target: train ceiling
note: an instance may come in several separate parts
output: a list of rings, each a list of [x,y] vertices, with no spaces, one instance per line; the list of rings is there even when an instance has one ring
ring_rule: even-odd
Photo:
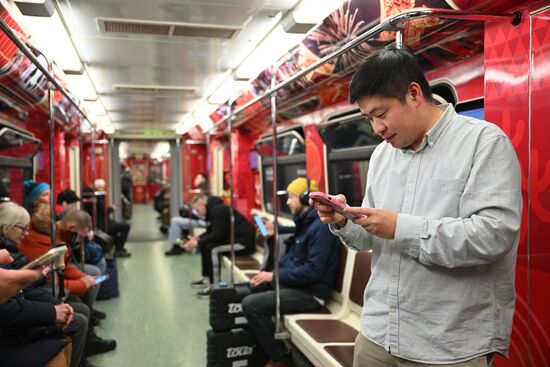
[[[187,116],[201,114],[206,116],[241,86],[299,41],[312,26],[323,19],[341,4],[341,0],[187,0],[42,0],[45,11],[41,17],[24,15],[17,19],[35,46],[50,56],[65,73],[69,88],[82,100],[98,125],[120,137],[146,135],[160,138],[174,136],[178,127]],[[261,66],[253,59],[255,50],[271,38],[276,38],[282,43],[274,55],[263,54]],[[22,13],[30,14],[24,5],[30,1],[15,1]],[[302,21],[304,14],[311,17]]]

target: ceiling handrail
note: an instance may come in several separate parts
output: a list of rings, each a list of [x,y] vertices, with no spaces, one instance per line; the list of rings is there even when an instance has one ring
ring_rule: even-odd
[[[55,88],[57,90],[61,92],[77,110],[84,119],[89,123],[92,128],[92,131],[95,132],[95,128],[87,116],[81,109],[64,87],[60,85],[53,75],[40,63],[38,59],[29,48],[15,33],[4,20],[5,19],[0,18],[0,28],[8,37],[23,53],[43,74],[48,80]]]
[[[444,19],[484,21],[495,21],[508,22],[514,25],[520,24],[521,16],[519,12],[504,14],[483,13],[449,9],[425,8],[414,8],[402,12],[389,17],[382,22],[347,43],[337,50],[305,68],[283,81],[249,102],[233,111],[217,122],[209,129],[204,133],[209,133],[217,128],[223,123],[263,99],[269,97],[274,93],[298,79],[315,70],[333,59],[354,48],[363,42],[385,31],[398,31],[403,29],[407,21],[414,19],[419,19],[429,17],[434,17]]]

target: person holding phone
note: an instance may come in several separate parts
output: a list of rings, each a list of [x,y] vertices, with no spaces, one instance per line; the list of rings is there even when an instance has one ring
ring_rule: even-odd
[[[204,217],[208,224],[206,231],[198,237],[188,236],[188,240],[183,246],[184,251],[191,251],[196,248],[200,250],[202,266],[202,278],[196,281],[191,282],[191,286],[195,288],[205,288],[197,293],[197,297],[201,299],[207,299],[210,294],[210,289],[209,285],[213,283],[213,274],[212,251],[215,247],[225,245],[229,242],[230,230],[230,207],[224,204],[220,198],[203,194],[197,194],[193,199],[191,205],[200,217]],[[252,253],[255,249],[255,232],[252,226],[248,221],[241,213],[234,209],[233,212],[234,216],[235,242],[244,246],[244,250],[236,251],[236,254],[245,255]]]
[[[327,227],[323,225],[308,202],[308,192],[319,190],[316,181],[310,181],[308,189],[306,178],[300,177],[289,183],[287,190],[287,204],[292,214],[295,223],[294,234],[287,242],[290,246],[286,253],[279,261],[279,279],[281,287],[280,300],[282,314],[290,313],[311,312],[319,310],[335,283],[340,252],[338,238],[330,233]],[[274,338],[275,326],[273,320],[275,313],[275,292],[272,287],[273,273],[269,271],[262,271],[251,279],[252,286],[257,289],[254,294],[246,296],[242,302],[242,309],[252,331],[259,341],[262,348],[269,357],[270,361],[266,366],[290,366],[290,357],[283,342]],[[268,234],[273,235],[273,223],[267,221],[266,228]]]
[[[51,296],[51,289],[45,290],[39,280],[42,275],[46,276],[50,268],[41,266],[31,270],[21,270],[22,267],[29,265],[28,259],[15,245],[25,237],[30,223],[29,213],[22,207],[12,202],[0,203],[0,263],[3,268],[0,272],[0,294],[5,287],[11,287],[9,297],[1,296],[0,307],[0,329],[6,329],[0,335],[0,354],[5,365],[25,366],[30,365],[41,360],[55,349],[58,344],[49,340],[41,342],[39,337],[46,334],[45,332],[57,324],[67,326],[71,330],[72,348],[71,366],[91,366],[82,356],[88,340],[89,348],[98,348],[98,342],[88,338],[90,312],[88,307],[80,302],[64,304]],[[13,341],[27,339],[29,335],[34,335],[38,338],[36,343],[18,343]],[[34,357],[28,359],[29,352]],[[8,279],[3,278],[8,275]]]
[[[435,105],[429,85],[414,55],[408,51],[391,46],[371,54],[357,70],[350,84],[349,98],[370,122],[375,133],[385,140],[376,147],[371,157],[362,207],[343,209],[347,212],[366,216],[351,220],[335,212],[332,207],[312,201],[322,221],[350,247],[363,251],[372,250],[372,267],[361,315],[361,329],[355,343],[354,366],[372,366],[405,365],[490,366],[494,352],[506,356],[509,348],[515,297],[515,268],[522,208],[521,175],[518,160],[510,139],[494,124],[457,114],[452,105]],[[332,197],[345,203],[343,194]]]

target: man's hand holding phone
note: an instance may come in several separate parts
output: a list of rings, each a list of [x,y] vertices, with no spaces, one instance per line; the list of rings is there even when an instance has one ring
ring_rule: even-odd
[[[332,196],[321,192],[313,192],[309,194],[310,199],[309,202],[317,211],[322,222],[326,224],[336,224],[342,227],[346,224],[348,218],[344,214],[344,210],[347,206],[345,196],[341,194]]]

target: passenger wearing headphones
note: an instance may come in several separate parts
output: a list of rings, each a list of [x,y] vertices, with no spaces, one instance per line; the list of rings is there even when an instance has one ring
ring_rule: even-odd
[[[319,191],[318,184],[301,177],[292,181],[287,188],[288,199],[286,203],[290,209],[296,225],[294,235],[287,243],[290,247],[279,262],[280,304],[281,314],[312,312],[319,310],[335,283],[340,252],[338,240],[319,219],[316,212],[309,205],[309,191]],[[263,271],[252,278],[251,283],[258,293],[254,293],[244,298],[242,302],[243,313],[247,319],[251,329],[265,352],[270,358],[269,367],[282,366],[290,366],[290,359],[284,343],[274,338],[275,292],[272,285],[273,273]],[[268,233],[273,234],[273,223],[266,223]]]

